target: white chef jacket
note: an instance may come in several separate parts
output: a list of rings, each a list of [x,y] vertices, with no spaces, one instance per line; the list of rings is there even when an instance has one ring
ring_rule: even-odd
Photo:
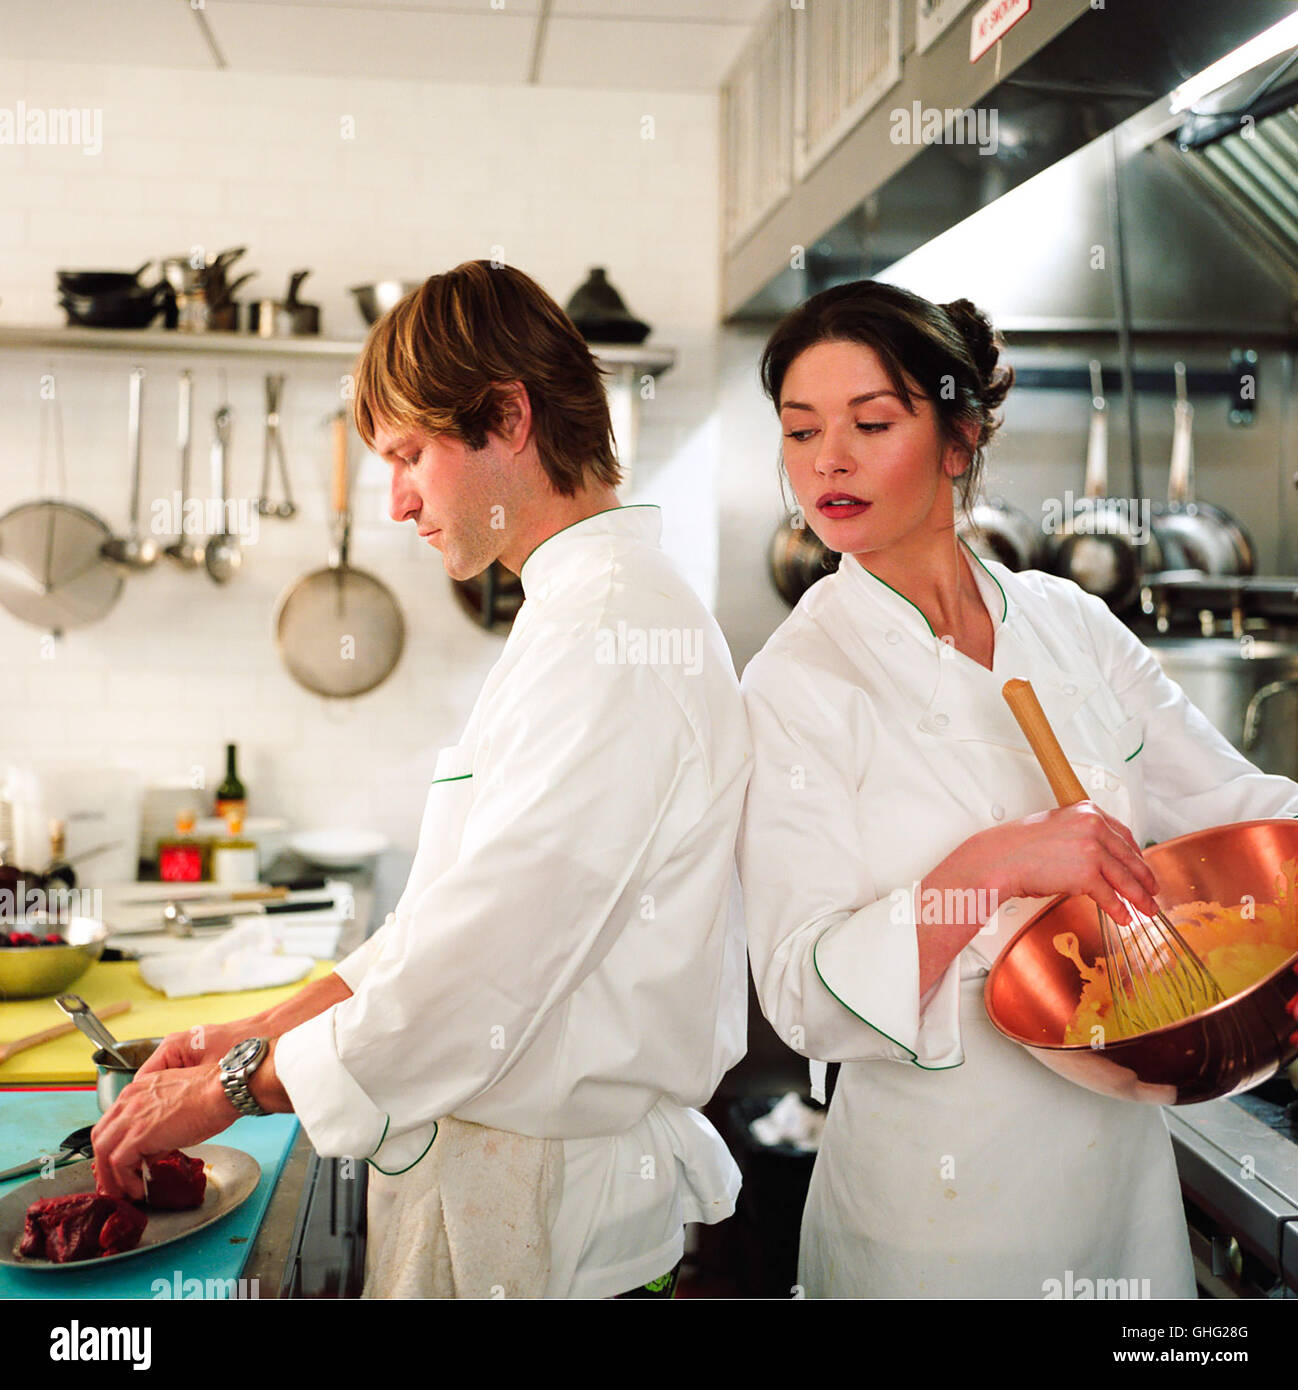
[[[458,744],[440,755],[407,888],[386,924],[336,968],[354,995],[280,1038],[276,1065],[313,1146],[324,1155],[363,1155],[384,1173],[406,1171],[429,1149],[442,1115],[564,1143],[564,1186],[551,1234],[550,1296],[603,1297],[635,1287],[669,1270],[683,1253],[683,1222],[717,1222],[733,1212],[740,1174],[719,1136],[698,1110],[746,1048],[746,965],[733,848],[752,751],[731,657],[712,617],[659,547],[660,509],[629,505],[592,516],[543,541],[521,567],[525,601]]]
[[[804,1215],[800,1276],[811,1295],[1039,1297],[1053,1278],[1150,1279],[1153,1296],[1193,1296],[1193,1284],[1172,1154],[1160,1108],[1095,1096],[1055,1076],[990,1026],[981,999],[990,953],[977,936],[921,1001],[916,921],[918,881],[977,831],[1054,806],[1048,784],[1000,692],[1007,678],[1027,677],[1090,797],[1130,827],[1141,844],[1242,819],[1298,815],[1298,785],[1250,765],[1162,673],[1154,657],[1102,602],[1065,579],[982,562],[965,546],[970,568],[996,630],[992,671],[940,640],[916,606],[848,555],[836,573],[815,584],[746,670],[742,681],[756,757],[738,851],[751,959],[762,1010],[791,1048],[813,1059],[843,1061]]]

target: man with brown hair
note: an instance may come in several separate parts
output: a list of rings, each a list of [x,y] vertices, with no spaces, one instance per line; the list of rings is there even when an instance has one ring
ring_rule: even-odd
[[[477,260],[430,279],[375,326],[358,365],[355,416],[359,432],[391,466],[391,517],[413,522],[458,579],[499,560],[521,576],[526,600],[458,742],[440,753],[409,881],[393,915],[331,974],[264,1016],[170,1037],[94,1133],[107,1188],[138,1196],[142,1155],[210,1137],[242,1114],[294,1109],[323,1155],[364,1155],[371,1164],[366,1296],[610,1296],[671,1286],[687,1222],[717,1222],[732,1212],[740,1175],[720,1139],[698,1110],[746,1046],[745,944],[736,908],[733,851],[752,754],[733,667],[719,628],[659,547],[659,509],[617,503],[619,475],[600,372],[579,333],[551,298],[522,272]]]

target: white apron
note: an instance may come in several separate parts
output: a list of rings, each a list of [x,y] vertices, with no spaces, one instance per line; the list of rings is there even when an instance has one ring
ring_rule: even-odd
[[[1144,722],[1124,711],[1064,619],[1015,581],[1018,614],[998,627],[992,672],[954,651],[938,654],[919,610],[846,564],[803,599],[834,636],[831,646],[809,622],[796,629],[796,665],[745,673],[759,757],[750,795],[745,894],[767,1014],[786,1037],[807,1018],[805,1053],[842,1062],[804,1212],[798,1277],[808,1297],[963,1298],[1141,1297],[1194,1298],[1193,1268],[1170,1136],[1160,1108],[1100,1097],[1060,1078],[993,1028],[982,1004],[986,967],[1011,934],[975,937],[923,1008],[915,1052],[914,999],[917,977],[913,925],[889,926],[888,887],[921,876],[951,848],[978,830],[1045,809],[1045,782],[1002,698],[1001,685],[1010,676],[1029,677],[1088,795],[1143,839],[1149,815],[1139,763]],[[853,691],[863,679],[880,717],[863,771],[851,764]],[[838,899],[869,901],[879,898],[835,930],[798,927]],[[792,901],[768,865],[796,857],[806,884]],[[805,763],[807,787],[796,817],[787,813],[786,767]],[[991,577],[975,565],[973,572],[994,619],[1000,604]],[[1021,923],[1026,905],[1002,902],[996,924]],[[848,762],[848,786],[833,785],[830,758]],[[867,954],[891,932],[899,950]],[[766,711],[771,696],[781,699],[780,723]],[[897,970],[895,991],[881,985],[889,968]],[[907,814],[898,814],[898,788],[905,789]]]
[[[389,1174],[371,1163],[368,1188],[365,1298],[541,1298],[549,1276],[549,1232],[563,1191],[563,1141],[538,1139],[450,1118],[440,1121],[431,1144],[412,1166]],[[398,911],[455,862],[472,799],[472,743],[441,750],[422,816],[417,852]]]
[[[964,1065],[936,1072],[889,1062],[842,1063],[804,1211],[798,1278],[808,1297],[1042,1299],[1088,1287],[1081,1280],[1120,1280],[1098,1287],[1104,1297],[1193,1298],[1195,1283],[1172,1150],[1161,1108],[1102,1098],[1063,1080],[993,1029],[983,1006],[983,975],[962,980],[960,1020]]]

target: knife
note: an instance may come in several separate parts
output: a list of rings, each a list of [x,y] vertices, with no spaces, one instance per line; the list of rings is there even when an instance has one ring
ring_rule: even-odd
[[[203,909],[193,914],[186,911],[183,904],[168,904],[163,915],[163,930],[175,935],[188,936],[192,931],[216,927],[225,927],[261,916],[278,915],[293,915],[312,911],[331,910],[337,907],[335,900],[331,897],[301,901],[249,904],[239,910],[226,913],[219,909]]]
[[[185,904],[235,901],[282,900],[289,892],[325,890],[327,882],[322,876],[296,879],[278,884],[263,884],[255,888],[241,891],[207,892],[191,895],[183,891],[187,885],[181,884],[167,885],[178,891],[161,897],[123,899],[119,906],[154,906],[172,899]]]
[[[42,1155],[28,1162],[0,1172],[0,1182],[45,1171],[48,1165],[58,1168],[75,1161],[92,1158],[91,1134],[92,1126],[86,1126],[75,1131],[63,1140],[57,1153]]]

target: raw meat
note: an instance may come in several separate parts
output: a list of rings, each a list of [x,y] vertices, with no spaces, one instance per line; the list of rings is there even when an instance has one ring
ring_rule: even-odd
[[[177,1149],[158,1154],[147,1158],[147,1187],[146,1206],[162,1210],[183,1210],[195,1208],[202,1204],[206,1186],[206,1176],[202,1159],[188,1157]]]
[[[147,1224],[147,1216],[128,1201],[98,1193],[79,1193],[38,1200],[26,1211],[24,1235],[18,1251],[21,1255],[46,1259],[61,1263],[123,1253],[136,1247]]]

